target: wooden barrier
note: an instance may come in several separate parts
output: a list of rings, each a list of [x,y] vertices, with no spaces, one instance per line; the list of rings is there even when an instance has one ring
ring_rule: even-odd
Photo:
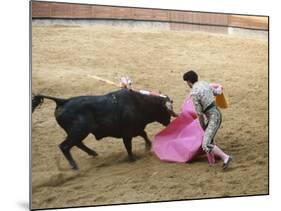
[[[219,27],[227,27],[229,26],[234,27],[264,30],[268,30],[268,17],[264,16],[248,16],[225,14],[201,12],[181,11],[158,9],[141,8],[108,6],[84,4],[62,3],[32,1],[32,18],[55,18],[76,19],[80,18],[87,19],[101,19],[134,20],[152,21],[169,22],[170,24],[170,28],[176,30],[185,30],[195,28],[204,28],[209,29],[208,26],[215,27],[214,30],[226,30]],[[195,27],[192,25],[200,25],[200,27]]]

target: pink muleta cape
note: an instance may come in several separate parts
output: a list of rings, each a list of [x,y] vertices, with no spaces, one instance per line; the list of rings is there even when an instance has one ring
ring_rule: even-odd
[[[181,112],[178,117],[171,122],[168,126],[158,133],[155,136],[152,147],[152,150],[157,156],[160,160],[174,162],[188,162],[192,160],[196,155],[203,153],[201,146],[204,136],[204,132],[200,125],[199,121],[197,118],[196,112],[194,107],[190,95],[184,101],[183,106],[182,104]],[[211,84],[213,88],[221,88],[221,86],[217,84]]]

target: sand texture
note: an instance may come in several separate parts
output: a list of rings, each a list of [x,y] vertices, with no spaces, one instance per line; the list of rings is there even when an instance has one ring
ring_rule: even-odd
[[[216,142],[228,153],[235,157],[231,166],[227,171],[222,171],[220,160],[211,168],[204,155],[187,164],[161,162],[153,153],[145,151],[144,141],[140,138],[133,138],[133,153],[139,158],[133,163],[128,162],[126,152],[121,139],[105,138],[97,142],[91,134],[83,142],[100,155],[94,158],[73,146],[72,154],[81,170],[72,171],[58,146],[65,139],[65,133],[56,122],[54,116],[55,102],[48,100],[32,114],[32,208],[68,207],[73,206],[93,205],[186,199],[261,194],[268,194],[268,40],[204,33],[167,31],[95,26],[84,26],[34,25],[32,29],[32,91],[63,98],[82,95],[96,95],[105,94],[116,89],[115,87],[105,84],[88,77],[90,73],[117,82],[121,76],[128,75],[132,78],[135,87],[155,91],[159,90],[173,99],[175,110],[178,112],[185,97],[190,90],[182,80],[183,73],[190,68],[199,72],[201,79],[222,84],[231,107],[222,111],[223,115],[222,125],[216,136]],[[147,126],[146,131],[151,138],[164,127],[156,122]]]

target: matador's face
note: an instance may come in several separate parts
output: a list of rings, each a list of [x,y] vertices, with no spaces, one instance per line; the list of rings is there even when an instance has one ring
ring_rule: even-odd
[[[189,81],[186,82],[189,87],[192,88],[193,84]]]

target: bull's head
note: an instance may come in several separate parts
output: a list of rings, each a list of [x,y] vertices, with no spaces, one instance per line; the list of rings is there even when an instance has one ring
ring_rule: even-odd
[[[165,105],[170,115],[174,117],[177,117],[177,115],[174,110],[173,107],[173,100],[170,100],[170,99],[166,101]]]
[[[170,122],[171,116],[176,117],[177,115],[173,109],[173,100],[171,100],[167,95],[164,99],[163,104],[164,109],[164,113],[162,114],[161,119],[159,122],[164,125],[167,126]]]

